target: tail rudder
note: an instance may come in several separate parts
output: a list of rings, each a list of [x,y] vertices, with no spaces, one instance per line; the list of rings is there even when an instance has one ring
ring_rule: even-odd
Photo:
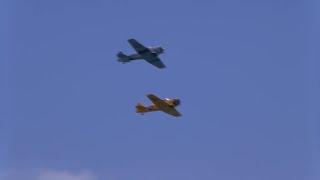
[[[136,106],[136,112],[139,113],[143,113],[147,112],[148,109],[143,105],[140,103],[139,102]]]
[[[123,62],[129,62],[130,61],[130,57],[126,55],[121,51],[117,54],[118,60],[118,61]]]

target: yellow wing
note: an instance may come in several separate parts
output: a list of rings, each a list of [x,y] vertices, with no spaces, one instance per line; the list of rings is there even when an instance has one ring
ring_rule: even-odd
[[[147,96],[153,103],[155,105],[160,108],[160,107],[164,107],[169,105],[163,100],[152,94],[148,94]]]
[[[174,116],[179,117],[177,116],[182,116],[181,113],[178,112],[174,107],[169,106],[162,108],[159,109],[166,113],[171,115]]]

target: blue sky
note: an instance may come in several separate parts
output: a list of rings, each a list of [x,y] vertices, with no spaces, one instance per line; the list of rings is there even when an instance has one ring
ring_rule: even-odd
[[[4,26],[1,30],[1,79],[1,125],[0,176],[7,180],[27,179],[44,180],[98,180],[103,179],[126,180],[195,179],[246,180],[266,179],[282,180],[303,179],[316,180],[320,178],[319,132],[319,65],[317,48],[319,44],[319,23],[318,2],[297,0],[241,1],[237,0],[193,1],[101,0],[82,1],[14,0],[1,2],[1,16]],[[115,56],[118,51],[133,52],[127,42],[127,38],[135,38],[148,46],[162,46],[167,50],[161,57],[167,68],[161,71],[142,61],[125,64],[118,63]],[[140,116],[133,111],[137,102],[150,103],[146,97],[147,93],[154,93],[161,97],[179,97],[183,104],[177,109],[184,115],[178,119],[159,112],[151,113]]]

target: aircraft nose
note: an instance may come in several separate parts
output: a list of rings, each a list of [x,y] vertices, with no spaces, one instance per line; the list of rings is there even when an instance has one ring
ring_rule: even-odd
[[[181,100],[179,99],[175,99],[175,105],[180,105],[181,104]]]

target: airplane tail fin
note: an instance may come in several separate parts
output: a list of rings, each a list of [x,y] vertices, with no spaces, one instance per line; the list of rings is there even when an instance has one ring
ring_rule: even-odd
[[[123,62],[129,62],[130,61],[130,57],[126,55],[122,52],[121,51],[117,54],[118,60],[118,61]]]
[[[142,113],[142,114],[146,112],[148,112],[148,110],[145,106],[140,103],[139,102],[136,106],[136,112],[138,113]]]

